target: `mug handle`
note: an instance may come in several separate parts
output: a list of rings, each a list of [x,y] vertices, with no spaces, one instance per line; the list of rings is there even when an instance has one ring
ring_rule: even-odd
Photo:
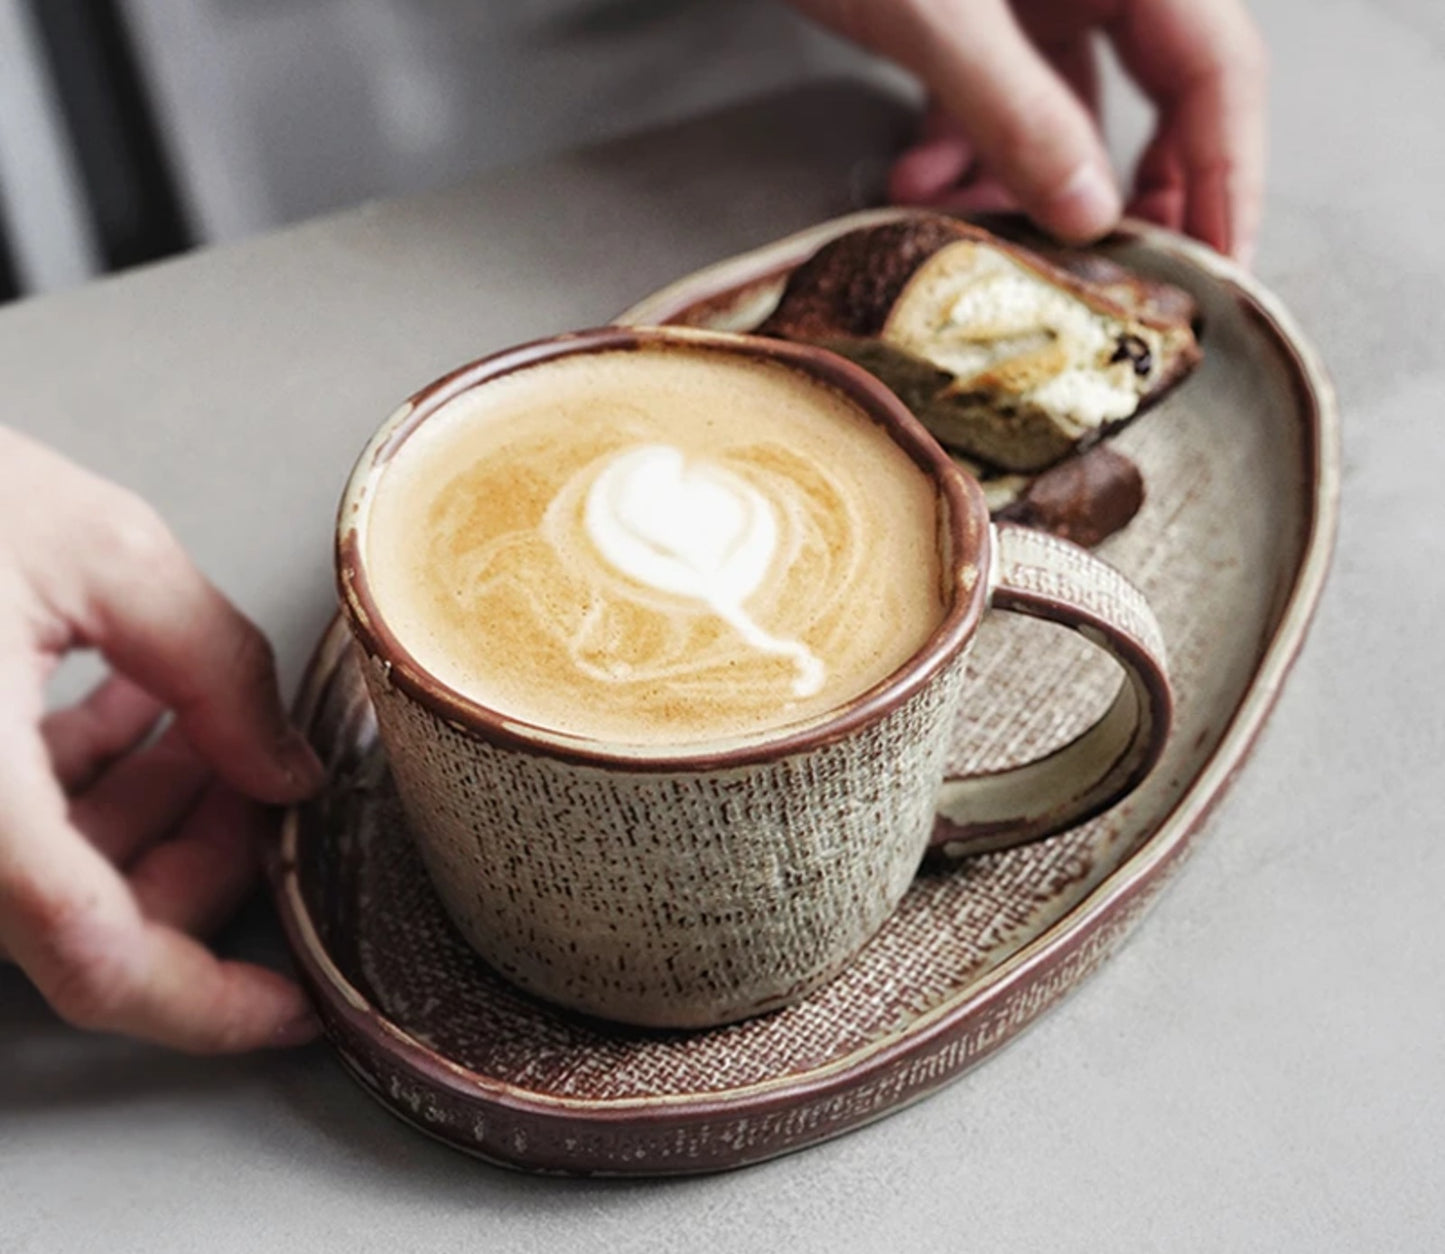
[[[993,525],[992,608],[1048,620],[1071,628],[1119,662],[1126,674],[1117,696],[1101,719],[1068,744],[1042,757],[1008,769],[945,779],[940,792],[931,849],[953,858],[1025,844],[1065,830],[1109,808],[1136,787],[1159,760],[1171,727],[1173,702],[1161,629],[1143,594],[1118,571],[1072,543],[1043,532],[1005,523]]]

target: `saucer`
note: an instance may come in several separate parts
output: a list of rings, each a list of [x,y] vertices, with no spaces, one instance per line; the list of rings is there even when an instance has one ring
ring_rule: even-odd
[[[1093,821],[1039,844],[924,867],[895,914],[847,971],[799,1004],[749,1021],[695,1033],[632,1029],[556,1010],[510,987],[473,955],[448,922],[414,851],[391,781],[356,658],[339,621],[321,639],[298,696],[297,716],[332,772],[325,794],[288,812],[272,877],[287,938],[334,1047],[365,1090],[402,1118],[441,1140],[499,1164],[551,1173],[677,1175],[737,1167],[808,1146],[872,1121],[947,1084],[1021,1031],[1092,972],[1138,923],[1246,756],[1300,647],[1326,572],[1338,505],[1338,422],[1332,392],[1316,357],[1276,298],[1214,253],[1170,233],[1133,224],[1103,247],[1120,262],[1187,287],[1202,304],[1206,361],[1176,392],[1116,440],[1142,468],[1149,496],[1136,519],[1098,551],[1145,590],[1166,633],[1177,700],[1175,729],[1161,765],[1130,799]],[[971,682],[955,732],[950,770],[961,773],[1022,761],[1088,725],[1111,697],[1117,674],[1064,632],[1000,614],[986,621],[970,661]],[[787,271],[830,236],[881,214],[838,220],[686,278],[630,311],[621,321],[679,321],[744,329],[765,315]]]

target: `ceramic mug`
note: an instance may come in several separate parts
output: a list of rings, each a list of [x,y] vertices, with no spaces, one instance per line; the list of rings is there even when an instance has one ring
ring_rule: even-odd
[[[421,391],[386,422],[362,454],[345,491],[338,523],[337,570],[343,611],[358,647],[392,773],[423,861],[447,911],[466,940],[501,976],[564,1007],[638,1025],[694,1028],[736,1020],[793,1002],[836,974],[878,930],[901,899],[931,843],[965,853],[1017,844],[1058,832],[1108,807],[1137,786],[1160,756],[1172,714],[1160,629],[1142,595],[1111,567],[1065,541],[1010,525],[992,526],[980,487],[962,472],[894,395],[860,368],[821,350],[753,337],[676,329],[602,328],[512,348],[466,366]],[[401,444],[448,401],[497,378],[569,355],[625,348],[643,352],[678,344],[785,365],[832,387],[883,428],[928,477],[937,492],[951,601],[937,630],[908,662],[882,682],[801,730],[778,729],[726,748],[637,750],[522,724],[451,689],[419,665],[392,633],[368,587],[365,552],[373,490]],[[1062,750],[1012,769],[943,782],[971,644],[989,609],[1023,613],[1068,625],[1117,658],[1125,674],[1119,695],[1101,720]]]

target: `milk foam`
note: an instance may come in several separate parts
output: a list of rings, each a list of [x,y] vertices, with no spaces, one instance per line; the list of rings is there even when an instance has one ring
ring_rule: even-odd
[[[595,477],[586,498],[585,523],[587,537],[606,561],[622,573],[655,590],[703,602],[756,650],[793,659],[798,669],[791,690],[800,698],[821,690],[828,671],[822,660],[800,641],[781,638],[762,630],[743,606],[755,592],[777,557],[779,523],[774,506],[744,478],[708,461],[689,462],[681,448],[664,444],[645,444],[613,456]]]
[[[944,613],[936,495],[927,478],[883,432],[839,395],[795,372],[709,352],[672,350],[589,354],[521,370],[451,400],[401,445],[378,486],[365,531],[367,577],[381,617],[418,662],[449,686],[518,721],[619,744],[673,746],[749,735],[822,717],[892,673],[921,647]]]

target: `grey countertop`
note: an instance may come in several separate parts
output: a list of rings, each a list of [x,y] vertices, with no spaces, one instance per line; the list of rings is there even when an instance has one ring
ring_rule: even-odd
[[[1431,0],[1261,5],[1276,51],[1273,184],[1258,270],[1309,327],[1337,378],[1346,419],[1344,513],[1335,568],[1310,639],[1259,747],[1182,872],[1120,954],[1019,1041],[939,1094],[866,1130],[779,1161],[730,1175],[660,1184],[545,1180],[490,1169],[423,1139],[371,1104],[321,1045],[290,1054],[205,1062],[73,1032],[56,1021],[13,969],[0,970],[0,1251],[37,1254],[89,1251],[673,1250],[1438,1250],[1445,1247],[1445,680],[1438,628],[1445,615],[1445,234],[1437,226],[1445,185],[1445,10]],[[0,416],[152,497],[203,564],[277,639],[290,683],[330,608],[327,531],[349,459],[395,400],[450,365],[507,342],[604,319],[676,274],[846,209],[872,183],[904,120],[897,107],[861,88],[833,88],[502,175],[443,194],[376,206],[0,312]],[[226,940],[244,953],[278,952],[268,908],[258,902]]]

